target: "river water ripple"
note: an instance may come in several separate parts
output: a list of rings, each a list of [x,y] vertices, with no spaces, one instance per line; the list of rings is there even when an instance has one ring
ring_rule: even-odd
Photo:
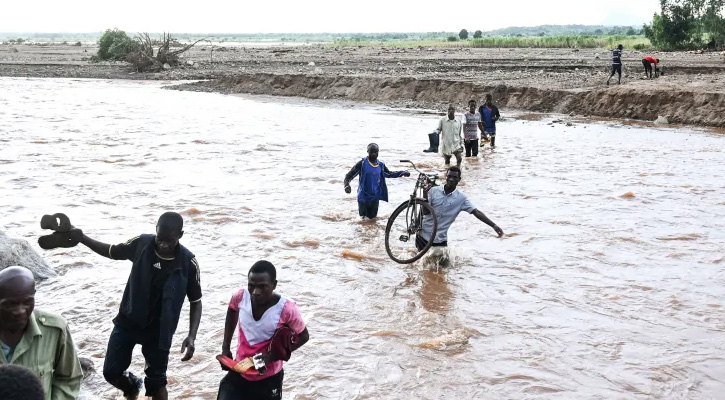
[[[717,399],[725,392],[725,250],[725,156],[722,135],[681,128],[656,129],[603,123],[549,124],[551,117],[538,121],[509,119],[499,123],[499,148],[465,164],[461,190],[507,233],[502,240],[472,216],[462,214],[449,233],[453,265],[444,271],[425,265],[400,266],[387,259],[382,242],[386,218],[412,189],[413,178],[389,179],[391,204],[381,203],[380,221],[360,223],[354,195],[345,195],[341,182],[346,171],[365,154],[365,146],[373,140],[381,146],[380,159],[399,170],[398,159],[411,158],[438,172],[444,167],[438,157],[422,153],[437,118],[341,104],[162,90],[159,83],[0,78],[0,228],[35,243],[41,214],[64,212],[90,236],[113,244],[153,230],[157,216],[168,210],[184,211],[186,223],[183,243],[196,254],[202,269],[204,311],[194,359],[183,364],[173,352],[169,367],[170,399],[214,399],[222,373],[214,357],[220,350],[226,306],[231,295],[246,282],[245,272],[257,259],[268,259],[278,266],[278,291],[298,301],[312,338],[286,365],[285,399],[575,399]],[[80,354],[93,359],[100,373],[83,387],[83,399],[117,399],[121,395],[102,380],[101,371],[105,347],[131,264],[103,259],[82,246],[41,253],[61,274],[38,287],[38,307],[61,313],[69,320]],[[186,305],[173,346],[177,352],[189,324]],[[140,374],[144,365],[138,349],[131,369]]]

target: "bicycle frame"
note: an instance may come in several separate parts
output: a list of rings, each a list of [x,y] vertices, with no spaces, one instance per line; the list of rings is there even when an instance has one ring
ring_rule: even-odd
[[[427,201],[425,197],[425,191],[436,185],[437,174],[427,174],[417,169],[417,168],[413,162],[409,160],[400,160],[401,163],[410,163],[415,171],[419,173],[414,190],[413,191],[410,196],[408,208],[406,210],[406,231],[408,235],[416,235],[422,228],[422,213],[417,204],[416,203],[416,199]]]

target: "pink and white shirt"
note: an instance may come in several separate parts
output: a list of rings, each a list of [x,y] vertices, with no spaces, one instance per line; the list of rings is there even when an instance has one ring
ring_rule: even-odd
[[[259,353],[265,353],[270,342],[276,330],[286,324],[296,332],[301,333],[306,326],[295,302],[280,296],[280,300],[273,306],[267,309],[259,321],[254,319],[252,311],[251,297],[246,289],[242,288],[230,299],[229,308],[239,312],[238,346],[235,361],[239,361]],[[267,365],[267,371],[264,375],[260,375],[254,370],[249,370],[250,373],[245,373],[241,376],[250,381],[258,381],[277,374],[282,370],[283,360],[278,360]]]

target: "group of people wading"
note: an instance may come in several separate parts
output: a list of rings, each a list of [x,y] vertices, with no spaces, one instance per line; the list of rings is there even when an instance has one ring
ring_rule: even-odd
[[[447,231],[461,211],[468,212],[484,223],[493,228],[499,237],[503,236],[503,231],[472,203],[457,187],[462,177],[461,165],[464,148],[467,157],[478,157],[478,131],[481,131],[481,148],[490,139],[491,149],[495,148],[496,124],[500,117],[499,109],[492,103],[492,96],[488,94],[483,105],[476,109],[476,101],[471,99],[468,103],[469,108],[460,121],[456,117],[456,110],[453,104],[449,105],[446,116],[440,119],[435,133],[429,135],[431,147],[426,152],[439,151],[443,158],[446,170],[444,187],[436,186],[423,193],[424,197],[433,208],[438,222],[436,235],[432,238],[432,215],[424,215],[422,232],[416,235],[416,247],[421,250],[432,240],[435,247],[447,247]],[[390,171],[384,163],[378,159],[380,149],[378,144],[370,143],[367,147],[367,155],[355,164],[346,175],[343,182],[344,191],[349,194],[352,190],[349,184],[355,177],[359,176],[357,195],[359,215],[364,219],[372,219],[377,217],[380,201],[388,201],[386,178],[410,177],[409,171]],[[456,157],[456,166],[450,166],[452,156]]]
[[[103,375],[107,382],[121,390],[125,399],[137,399],[144,385],[146,396],[156,400],[167,400],[167,370],[173,335],[176,331],[185,298],[190,302],[190,322],[188,334],[181,344],[182,361],[189,361],[194,355],[196,338],[202,315],[202,298],[200,268],[195,255],[179,242],[184,233],[182,215],[167,211],[158,220],[155,234],[144,234],[113,246],[91,238],[75,227],[59,228],[39,242],[43,248],[68,247],[81,243],[100,255],[110,259],[131,261],[132,266],[106,350]],[[25,267],[15,266],[0,270],[0,400],[73,400],[79,396],[82,371],[66,320],[58,314],[35,309],[35,280],[32,272]],[[272,263],[262,260],[252,264],[247,276],[247,286],[241,288],[231,296],[223,329],[224,333],[220,356],[241,364],[248,361],[253,367],[230,370],[227,364],[221,363],[222,369],[229,371],[219,384],[217,400],[278,400],[282,398],[283,360],[309,340],[307,328],[295,302],[276,293],[277,271]],[[128,370],[134,348],[140,344],[145,363],[144,380]],[[236,330],[238,338],[236,355],[231,353],[231,343]]]

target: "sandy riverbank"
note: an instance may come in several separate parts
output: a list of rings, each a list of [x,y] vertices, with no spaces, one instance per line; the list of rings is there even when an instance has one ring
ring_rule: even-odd
[[[180,80],[208,80],[179,87],[188,90],[296,96],[320,99],[340,99],[378,103],[395,106],[443,109],[450,100],[462,106],[469,98],[482,99],[485,93],[491,93],[501,108],[654,121],[659,115],[666,116],[672,123],[725,127],[725,68],[721,54],[661,53],[655,55],[662,60],[666,75],[656,80],[643,80],[641,60],[645,53],[625,50],[623,85],[604,86],[608,74],[609,54],[606,49],[544,49],[398,48],[305,46],[252,48],[242,47],[213,48],[199,45],[186,54],[184,60],[194,62],[156,74],[136,74],[124,63],[90,63],[83,60],[96,52],[94,46],[51,45],[0,45],[0,76]]]

